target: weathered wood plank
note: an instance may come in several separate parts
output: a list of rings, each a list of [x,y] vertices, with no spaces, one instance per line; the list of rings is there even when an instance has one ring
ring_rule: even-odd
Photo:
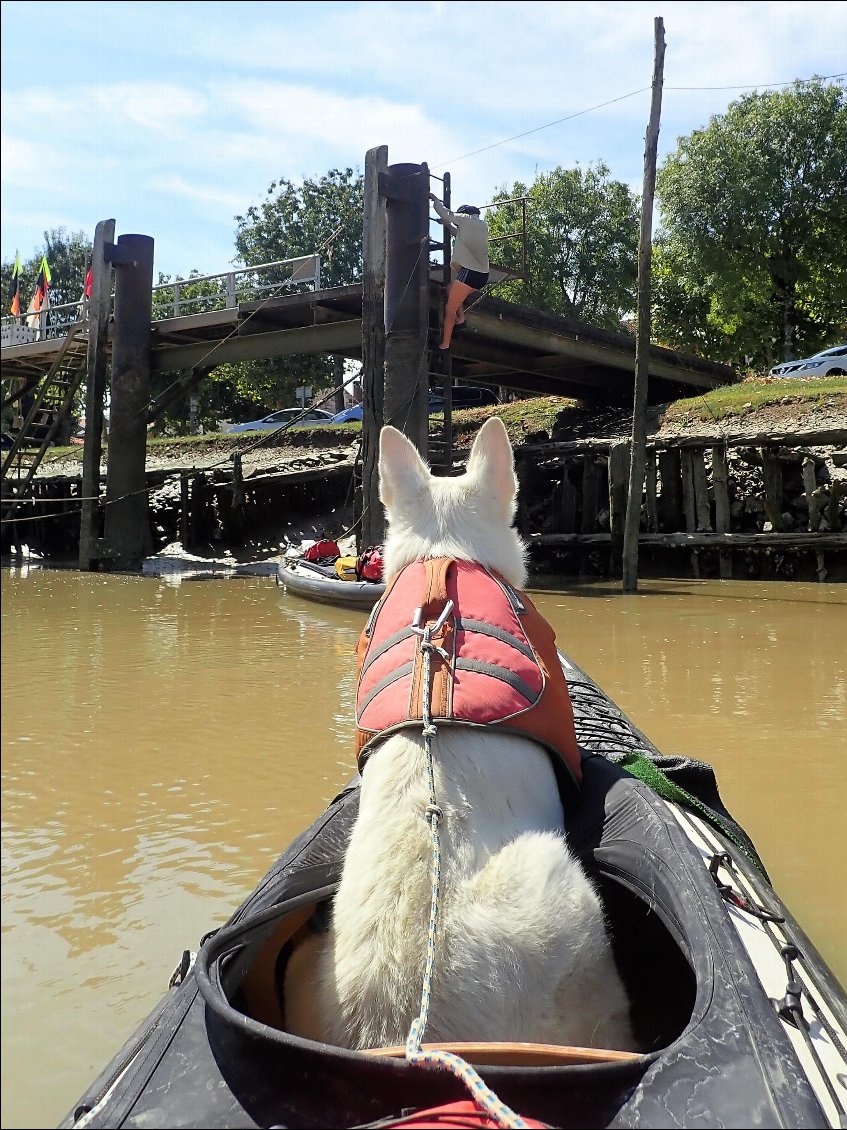
[[[610,563],[610,568],[613,575],[617,575],[621,568],[628,486],[630,458],[630,444],[626,441],[615,443],[610,450],[608,459],[610,528],[612,549]]]
[[[766,516],[775,532],[779,532],[783,529],[782,508],[783,483],[782,476],[782,471],[779,461],[771,452],[762,450],[762,467],[764,487],[764,502]]]
[[[731,517],[728,487],[728,472],[726,452],[724,446],[714,446],[711,451],[712,461],[712,478],[715,506],[715,531],[720,534],[730,533],[731,523]],[[722,551],[719,555],[719,574],[722,579],[729,579],[732,575],[732,559],[730,553]]]

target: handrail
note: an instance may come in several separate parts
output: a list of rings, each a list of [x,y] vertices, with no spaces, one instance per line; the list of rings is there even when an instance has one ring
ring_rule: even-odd
[[[217,308],[228,309],[237,307],[239,302],[261,297],[281,287],[309,284],[316,290],[320,289],[320,255],[315,253],[251,266],[246,266],[215,274],[197,275],[158,284],[153,287],[153,321],[197,311],[197,307],[209,308],[214,303],[223,303]],[[43,340],[65,336],[73,323],[87,319],[87,300],[83,298],[77,301],[47,307],[36,314],[4,315],[0,323],[4,332],[18,326],[33,331],[30,340]],[[184,288],[216,282],[221,283],[209,293],[184,296]],[[261,276],[290,271],[289,277],[263,280]],[[167,294],[168,301],[156,302],[156,296]],[[37,326],[30,323],[37,316]]]

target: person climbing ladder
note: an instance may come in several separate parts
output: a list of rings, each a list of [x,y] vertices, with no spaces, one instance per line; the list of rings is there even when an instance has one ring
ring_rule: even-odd
[[[434,209],[444,226],[449,229],[455,238],[451,261],[453,276],[447,290],[442,335],[438,349],[442,352],[449,350],[453,332],[465,324],[464,301],[472,294],[480,290],[486,285],[489,275],[488,236],[488,225],[481,217],[479,208],[474,205],[463,204],[454,214],[433,193],[429,193]]]

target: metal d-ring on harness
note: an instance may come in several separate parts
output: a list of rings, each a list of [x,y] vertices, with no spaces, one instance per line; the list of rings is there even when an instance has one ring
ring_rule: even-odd
[[[499,1099],[470,1064],[454,1053],[439,1049],[424,1050],[422,1044],[428,1019],[435,960],[435,941],[440,901],[441,867],[440,823],[444,815],[437,802],[431,741],[437,731],[431,717],[431,656],[435,651],[449,664],[449,655],[431,639],[442,628],[453,610],[453,601],[449,599],[436,622],[421,628],[422,608],[416,609],[411,628],[421,639],[420,645],[423,661],[423,677],[422,714],[424,746],[430,800],[425,811],[432,838],[432,896],[428,929],[426,958],[422,989],[420,1014],[411,1022],[404,1055],[409,1063],[434,1065],[448,1070],[467,1086],[476,1104],[484,1110],[497,1125],[512,1130],[525,1130],[527,1123]]]

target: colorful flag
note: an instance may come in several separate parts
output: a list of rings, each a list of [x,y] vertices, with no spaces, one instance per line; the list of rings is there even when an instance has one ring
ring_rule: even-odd
[[[13,270],[10,291],[10,313],[16,317],[20,316],[20,283],[21,263],[19,254],[16,250],[16,255]]]
[[[51,281],[51,273],[45,256],[43,254],[36,284],[35,292],[27,310],[27,325],[32,326],[40,326],[40,311],[49,309],[49,292]]]
[[[87,316],[92,290],[93,279],[91,266],[89,266],[85,279],[83,291],[78,304],[76,313],[78,320],[84,320]]]

